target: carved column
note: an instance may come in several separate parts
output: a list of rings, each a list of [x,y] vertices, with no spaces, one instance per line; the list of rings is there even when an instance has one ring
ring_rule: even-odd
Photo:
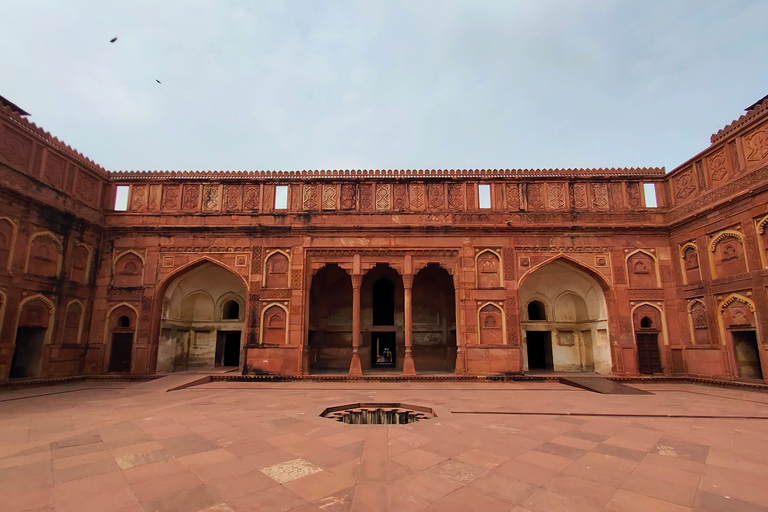
[[[460,296],[461,298],[460,281],[460,271],[457,269],[452,277],[454,284],[455,320],[456,343],[457,349],[455,365],[455,374],[464,375],[466,372],[464,361],[464,351],[460,334],[460,324],[463,330],[464,325],[460,320],[462,310]]]
[[[405,347],[405,352],[403,366],[403,375],[415,375],[415,367],[412,355],[412,288],[414,275],[410,274],[402,275],[404,290],[404,315]]]
[[[362,376],[363,374],[359,355],[360,339],[360,324],[361,306],[360,291],[363,276],[360,273],[351,275],[353,297],[352,312],[352,346],[353,350],[352,355],[349,373],[350,376]]]

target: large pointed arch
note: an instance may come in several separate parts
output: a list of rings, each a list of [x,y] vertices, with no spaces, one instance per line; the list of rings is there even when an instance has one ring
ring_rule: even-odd
[[[538,264],[528,269],[525,273],[521,275],[518,281],[518,288],[522,287],[523,283],[528,277],[539,269],[549,264],[556,262],[560,262],[565,263],[587,274],[591,277],[596,280],[604,292],[608,292],[612,289],[611,285],[604,275],[594,268],[565,254],[561,253]]]

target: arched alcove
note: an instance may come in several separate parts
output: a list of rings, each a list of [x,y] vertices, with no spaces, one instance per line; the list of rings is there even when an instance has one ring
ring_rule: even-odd
[[[562,371],[593,371],[604,374],[610,373],[612,365],[608,335],[607,310],[604,291],[607,287],[605,281],[600,281],[585,268],[566,258],[558,258],[535,269],[524,276],[518,292],[524,338],[524,369],[532,369]],[[551,314],[547,314],[546,303],[552,306]]]
[[[173,278],[166,288],[162,300],[162,313],[157,363],[157,372],[165,372],[219,366],[236,366],[240,365],[241,344],[244,321],[240,305],[245,304],[246,290],[242,279],[231,271],[215,263],[208,261],[189,268]],[[223,309],[227,301],[234,302],[238,309],[236,318],[224,318]],[[230,315],[235,306],[230,305]]]
[[[313,276],[309,293],[308,341],[310,371],[349,371],[352,353],[352,281],[348,273],[336,264],[327,264],[316,272]],[[327,292],[333,289],[333,293]]]
[[[446,270],[436,263],[429,263],[414,275],[412,297],[412,353],[415,369],[419,371],[446,371],[453,372],[455,368],[457,347],[456,341],[455,302],[455,291],[452,277]]]

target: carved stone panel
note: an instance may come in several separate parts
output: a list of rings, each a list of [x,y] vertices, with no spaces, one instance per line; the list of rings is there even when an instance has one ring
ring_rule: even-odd
[[[239,211],[240,209],[239,203],[240,199],[240,185],[225,185],[223,195],[223,209],[230,212],[233,211]]]
[[[544,209],[543,184],[539,183],[530,183],[527,188],[527,194],[528,196],[527,201],[529,209],[535,209],[537,210]]]
[[[220,207],[220,199],[219,192],[220,186],[213,184],[207,184],[203,186],[203,198],[202,207],[203,211],[219,211]]]
[[[627,259],[627,264],[629,275],[629,283],[630,287],[643,289],[648,288],[655,288],[658,286],[656,274],[656,267],[655,260],[649,255],[643,252],[636,252]]]
[[[0,158],[12,166],[22,171],[27,169],[33,145],[32,141],[10,129],[6,127],[0,130]]]
[[[54,187],[60,190],[62,189],[64,182],[67,163],[65,159],[51,152],[48,152],[45,168],[43,173],[46,180],[49,183]]]
[[[740,171],[740,163],[738,155],[738,150],[736,145],[736,141],[729,141],[729,148],[731,159],[732,168],[734,173],[738,174]]]
[[[327,210],[335,210],[338,208],[337,203],[337,186],[334,184],[322,184],[322,209]]]
[[[750,164],[760,162],[768,157],[768,124],[765,124],[754,130],[744,137],[744,144],[747,163]]]
[[[185,210],[195,210],[198,208],[199,200],[200,189],[199,185],[184,185],[182,189],[182,208]]]
[[[601,210],[605,210],[609,208],[608,187],[606,183],[601,183],[592,183],[592,202],[595,209]]]
[[[425,185],[422,183],[414,183],[409,185],[410,193],[410,209],[413,211],[424,211],[426,204],[426,198]]]
[[[406,185],[402,183],[398,183],[393,185],[393,209],[398,210],[404,210],[406,206]]]
[[[673,180],[674,195],[676,199],[681,200],[687,199],[696,189],[694,177],[692,169],[688,169],[675,178]]]
[[[259,185],[246,185],[244,188],[244,201],[243,205],[244,209],[249,210],[258,210],[260,201],[259,194],[260,194]]]
[[[373,185],[364,183],[360,185],[360,204],[361,210],[366,211],[371,211],[373,206],[372,191]]]
[[[153,211],[160,210],[161,202],[162,185],[149,185],[149,197],[147,205],[148,210]]]
[[[547,187],[548,189],[548,203],[549,209],[560,210],[567,208],[566,183],[548,183]]]
[[[463,210],[463,185],[456,183],[450,183],[448,186],[448,205],[450,209],[455,210]]]
[[[587,183],[575,183],[573,186],[574,208],[579,209],[588,209]]]
[[[176,185],[163,185],[162,206],[161,204],[163,210],[178,210],[180,206],[179,187]]]
[[[143,210],[146,204],[146,187],[142,185],[135,185],[131,187],[131,211],[139,211]]]
[[[378,183],[380,184],[376,184],[376,188],[375,205],[377,210],[388,210],[390,207],[390,186],[387,184]]]
[[[303,209],[307,211],[311,211],[316,210],[318,205],[317,198],[317,184],[303,184]]]
[[[344,210],[351,210],[355,209],[355,185],[351,183],[345,183],[341,185],[341,208]]]
[[[494,253],[486,250],[477,257],[477,280],[479,288],[496,288],[502,286],[500,276],[500,264],[498,256]]]
[[[512,211],[516,211],[520,209],[520,200],[519,185],[516,183],[507,183],[505,186],[505,196],[507,209]]]
[[[444,204],[444,185],[441,183],[430,183],[428,187],[429,195],[429,205],[431,209],[441,209]]]
[[[625,205],[623,195],[623,187],[622,183],[611,183],[609,188],[610,192],[610,202],[613,209],[623,209]]]
[[[77,184],[74,195],[86,203],[94,206],[98,200],[100,192],[100,186],[98,181],[82,171],[79,171],[77,179]]]
[[[498,345],[503,344],[503,315],[501,309],[495,305],[491,304],[487,304],[480,309],[479,314],[479,329],[480,333],[479,340],[481,345]]]
[[[627,201],[630,208],[641,208],[641,199],[640,184],[636,182],[628,182],[627,185]]]
[[[710,178],[714,184],[721,181],[728,176],[728,169],[726,164],[725,149],[724,147],[707,157]]]
[[[283,254],[279,252],[275,252],[267,259],[266,266],[266,273],[265,286],[268,288],[289,288],[289,262],[287,257]]]

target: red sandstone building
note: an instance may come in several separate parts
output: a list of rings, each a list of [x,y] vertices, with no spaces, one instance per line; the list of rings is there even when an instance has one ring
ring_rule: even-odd
[[[308,374],[336,372],[358,375],[375,370],[407,374],[432,372],[480,375],[548,370],[625,375],[652,374],[712,376],[730,379],[765,379],[768,360],[764,335],[768,326],[768,99],[713,136],[709,147],[666,175],[663,169],[630,169],[250,172],[246,173],[108,172],[25,119],[25,112],[3,100],[0,114],[0,381],[86,374],[148,374],[200,367],[240,366],[244,373]]]

